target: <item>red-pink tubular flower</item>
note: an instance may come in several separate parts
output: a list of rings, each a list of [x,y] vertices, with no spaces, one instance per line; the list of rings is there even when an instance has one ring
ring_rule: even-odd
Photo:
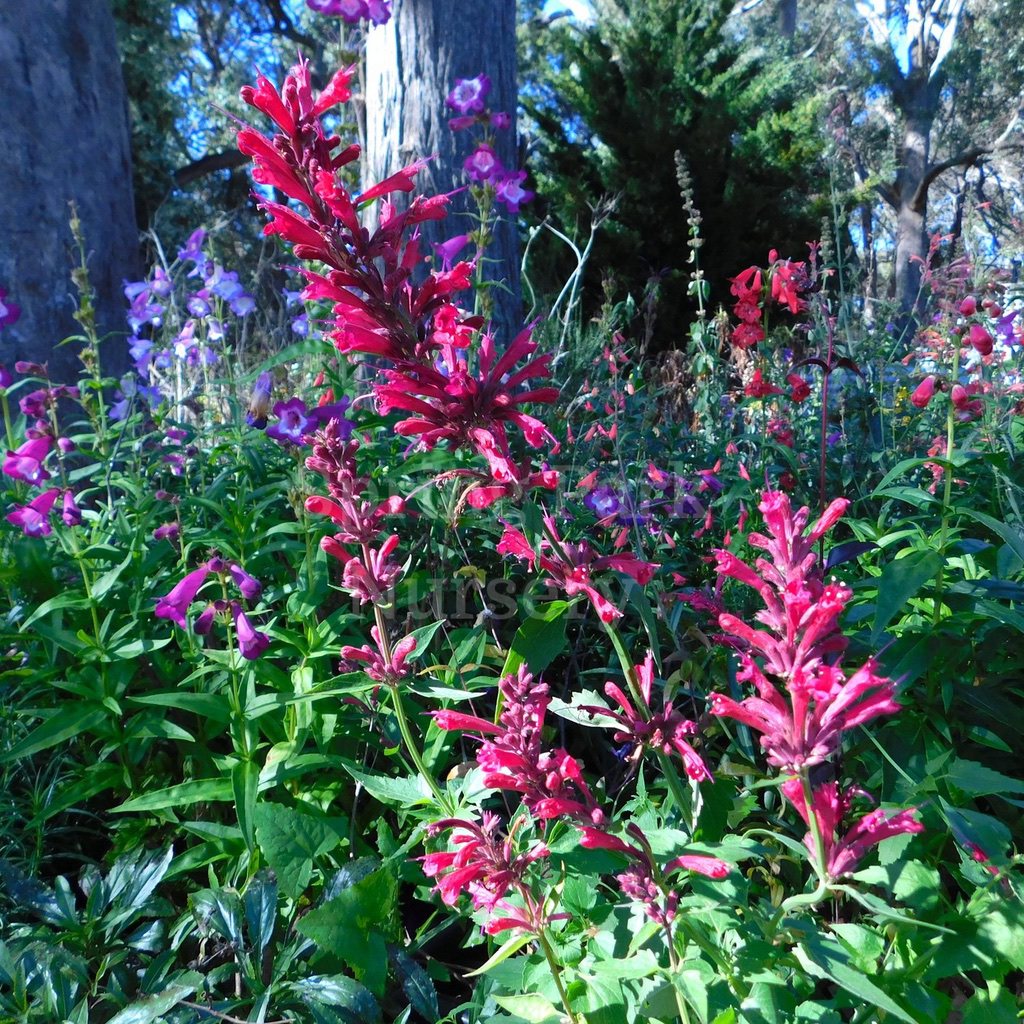
[[[688,737],[695,735],[697,728],[695,723],[685,718],[668,703],[658,712],[649,711],[649,718],[645,718],[618,685],[608,681],[604,692],[620,707],[621,711],[608,710],[597,706],[585,706],[581,708],[592,715],[612,719],[621,727],[613,734],[615,742],[633,744],[638,752],[644,747],[670,755],[674,753],[682,758],[688,776],[699,781],[712,779],[711,774],[703,760],[691,744]],[[644,662],[634,670],[645,703],[650,710],[654,675],[653,654],[649,651]]]
[[[390,557],[399,545],[399,536],[391,535],[377,548],[364,547],[362,556],[348,555],[344,566],[342,584],[343,589],[359,599],[360,603],[386,604],[388,593],[402,572],[401,566]],[[336,551],[331,544],[331,538],[324,538],[321,545],[328,554],[336,555]]]
[[[416,647],[416,637],[407,636],[397,642],[388,653],[378,628],[375,624],[371,629],[371,635],[375,646],[364,645],[360,648],[346,645],[341,648],[342,671],[361,669],[371,678],[378,682],[388,685],[394,685],[410,673],[406,661]]]
[[[507,526],[497,548],[499,553],[508,554],[527,562],[530,568],[538,561],[549,577],[545,582],[561,589],[570,597],[583,593],[587,596],[603,622],[611,622],[620,617],[622,613],[591,584],[591,573],[609,570],[624,573],[641,585],[649,583],[660,565],[644,561],[631,554],[598,556],[588,542],[568,543],[562,540],[552,517],[545,517],[545,526],[549,535],[541,543],[541,553],[537,555],[524,535],[513,527]]]
[[[765,606],[755,617],[760,629],[726,612],[719,616],[719,625],[741,648],[739,680],[752,682],[757,694],[740,701],[719,693],[711,697],[711,713],[736,719],[761,733],[761,743],[772,765],[794,771],[823,761],[838,747],[842,733],[875,717],[899,711],[892,681],[878,674],[872,659],[848,678],[839,661],[846,644],[837,622],[852,592],[839,582],[823,583],[812,547],[841,516],[849,503],[837,498],[806,534],[807,508],[793,514],[787,494],[765,491],[760,506],[769,535],[750,534],[748,541],[771,557],[757,559],[754,568],[725,550],[716,552],[720,575],[734,578],[756,590]]]
[[[545,750],[542,738],[545,714],[550,700],[547,686],[535,681],[523,665],[516,674],[503,677],[499,684],[504,701],[498,724],[474,716],[450,711],[433,712],[433,717],[440,728],[481,733],[481,746],[476,759],[484,774],[484,784],[490,788],[516,791],[522,794],[522,802],[535,816],[543,819],[566,816],[598,824],[603,822],[604,816],[582,775],[579,764],[564,749]]]
[[[901,834],[922,832],[925,828],[914,816],[916,809],[907,809],[888,815],[878,808],[859,818],[840,836],[840,831],[855,796],[865,796],[862,790],[855,788],[840,791],[836,782],[827,782],[813,791],[811,808],[823,843],[825,863],[821,868],[828,879],[835,880],[856,870],[858,864],[869,849],[889,837]],[[809,827],[809,816],[802,785],[799,779],[789,779],[781,787],[784,795],[793,805]],[[813,835],[809,830],[803,840],[813,859],[817,857]]]
[[[549,922],[569,916],[544,914],[542,899],[535,898],[526,876],[532,864],[550,855],[545,843],[537,843],[520,853],[515,838],[516,825],[511,826],[508,835],[501,835],[498,816],[484,811],[480,823],[457,819],[444,819],[429,826],[428,833],[432,835],[452,829],[450,843],[455,849],[428,854],[422,858],[424,874],[437,880],[435,886],[445,904],[454,905],[462,893],[468,894],[475,910],[483,910],[491,916],[484,929],[489,934],[517,928],[532,934],[539,933]],[[515,905],[506,897],[517,896],[523,905]]]
[[[968,338],[969,343],[980,355],[985,356],[990,355],[993,349],[994,341],[992,335],[983,327],[979,324],[972,324],[969,331]]]
[[[910,398],[911,403],[917,408],[922,409],[927,407],[935,393],[936,387],[936,379],[934,375],[927,375],[915,389]]]

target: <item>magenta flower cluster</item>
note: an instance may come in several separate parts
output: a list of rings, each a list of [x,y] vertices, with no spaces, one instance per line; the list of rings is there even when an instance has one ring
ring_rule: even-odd
[[[322,15],[340,17],[349,24],[355,24],[361,21],[367,21],[375,25],[386,24],[392,16],[392,0],[306,0],[307,6],[313,11]]]

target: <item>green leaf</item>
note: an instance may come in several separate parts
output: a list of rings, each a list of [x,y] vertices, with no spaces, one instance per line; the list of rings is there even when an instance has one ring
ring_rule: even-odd
[[[260,957],[270,945],[275,927],[278,897],[278,884],[272,871],[261,869],[252,879],[247,886],[243,900],[246,923],[250,941]]]
[[[99,577],[92,585],[91,592],[93,600],[98,601],[102,599],[118,580],[122,573],[131,563],[134,555],[130,551],[127,556],[117,565]]]
[[[268,863],[277,875],[282,890],[291,897],[298,897],[308,884],[316,858],[337,847],[342,837],[336,825],[307,813],[275,803],[261,803],[255,809],[255,825],[258,844]]]
[[[441,1017],[436,990],[433,981],[424,968],[401,948],[392,946],[389,951],[392,963],[401,982],[402,989],[414,1011],[427,1021],[437,1021]]]
[[[171,642],[171,636],[163,639],[146,638],[133,641],[117,646],[109,652],[111,657],[125,659],[138,657],[143,654],[163,648]]]
[[[84,609],[89,607],[88,599],[79,593],[71,592],[66,592],[49,599],[40,604],[21,624],[22,633],[32,624],[52,611],[68,608]]]
[[[530,616],[517,631],[514,637],[501,673],[502,676],[515,673],[522,664],[526,663],[532,673],[536,674],[544,670],[566,646],[565,620],[570,604],[564,601],[552,601]]]
[[[176,981],[160,993],[133,1003],[110,1019],[108,1024],[151,1024],[176,1006],[185,998],[195,992],[204,979],[198,972],[187,972],[176,975]]]
[[[346,771],[374,798],[384,803],[396,804],[405,808],[428,802],[433,798],[428,786],[418,775],[401,778],[393,778],[388,776],[366,773],[351,762],[343,759],[342,763]]]
[[[985,526],[998,536],[1020,560],[1024,561],[1024,533],[1020,529],[1005,523],[986,514],[972,509],[966,506],[957,506],[954,511],[970,517]]]
[[[292,983],[291,988],[304,1000],[341,1008],[355,1014],[359,1022],[374,1024],[381,1020],[381,1010],[373,995],[360,983],[344,975],[329,975],[311,976]]]
[[[248,849],[253,850],[255,846],[254,817],[258,793],[260,769],[251,759],[238,762],[232,769],[231,774],[232,793],[239,826]]]
[[[74,705],[57,712],[6,752],[0,759],[0,764],[20,759],[65,742],[83,733],[96,729],[107,721],[110,716],[106,709],[100,708],[84,712],[80,705]]]
[[[906,1024],[920,1024],[909,1012],[872,981],[851,965],[851,957],[838,942],[826,939],[819,935],[806,935],[803,941],[794,948],[793,952],[800,963],[808,973],[815,977],[825,979],[833,982],[864,1003],[885,1011]]]
[[[233,800],[233,793],[231,779],[205,779],[184,783],[149,793],[129,800],[111,809],[115,813],[125,813],[166,809],[189,805],[200,802],[220,802]]]
[[[440,628],[444,625],[446,620],[442,619],[414,630],[408,635],[415,638],[416,644],[412,651],[407,657],[406,661],[414,661],[421,657],[427,651],[434,636]]]
[[[378,996],[383,994],[387,972],[387,948],[386,937],[392,930],[397,888],[394,878],[382,867],[354,883],[332,899],[302,917],[295,926],[300,933],[313,940],[320,949],[344,961],[363,984]]]
[[[550,1021],[560,1021],[563,1016],[563,1011],[554,1006],[549,1000],[537,993],[523,995],[501,996],[495,997],[495,1003],[529,1024],[545,1024]]]
[[[137,696],[129,696],[128,700],[139,704],[179,710],[195,714],[199,717],[217,722],[225,722],[229,720],[231,712],[228,702],[220,696],[210,693],[167,692]]]
[[[479,976],[487,972],[510,957],[532,941],[532,936],[523,934],[519,934],[511,937],[479,967],[472,971],[465,974],[466,978]]]
[[[973,797],[992,794],[1024,794],[1024,781],[1011,778],[974,761],[955,759],[949,769],[946,776],[949,783],[966,794]]]
[[[985,989],[977,988],[970,998],[961,1007],[961,1024],[1015,1024],[1019,1020],[1017,1010],[1017,1002],[1010,990],[997,982],[989,981]]]
[[[887,563],[878,581],[875,617],[871,640],[873,644],[878,642],[883,632],[893,618],[905,605],[929,580],[934,578],[944,563],[944,557],[934,550],[919,550]]]

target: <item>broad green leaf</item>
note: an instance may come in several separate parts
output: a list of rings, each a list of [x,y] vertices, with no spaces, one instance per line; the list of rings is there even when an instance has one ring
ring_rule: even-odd
[[[392,946],[389,950],[392,963],[401,982],[402,988],[414,1011],[427,1021],[437,1021],[441,1017],[436,990],[433,981],[424,968],[400,947]]]
[[[25,630],[39,619],[54,611],[69,608],[75,608],[84,609],[89,607],[88,599],[76,592],[65,592],[43,602],[21,623],[21,632]]]
[[[173,691],[163,693],[129,696],[127,700],[140,704],[165,708],[171,708],[195,714],[200,717],[218,722],[228,722],[231,713],[229,703],[224,697],[209,693],[193,693]]]
[[[306,914],[296,924],[296,930],[314,941],[319,948],[332,955],[339,957],[354,971],[358,980],[377,995],[383,994],[387,971],[387,938],[394,930],[393,920],[397,890],[395,881],[386,869],[381,868],[352,884],[327,902]]]
[[[418,659],[427,651],[434,636],[440,628],[444,625],[446,620],[442,619],[414,630],[408,635],[415,638],[416,644],[412,651],[407,657],[407,661],[413,661]]]
[[[513,640],[501,672],[502,676],[515,673],[524,662],[535,675],[545,669],[565,647],[566,641],[564,620],[570,604],[564,601],[552,601],[530,616],[518,629]]]
[[[136,658],[151,651],[158,650],[168,645],[171,641],[171,637],[160,639],[145,638],[122,644],[109,651],[111,657],[122,659]]]
[[[275,929],[278,898],[278,885],[274,875],[270,870],[262,869],[252,879],[247,886],[243,899],[246,924],[249,938],[259,958],[269,946]]]
[[[332,822],[280,804],[262,803],[256,806],[255,815],[256,838],[267,862],[277,875],[282,890],[289,896],[298,897],[308,884],[316,858],[335,848],[341,840],[337,818]]]
[[[919,550],[889,562],[878,579],[875,617],[872,634],[872,643],[877,643],[886,627],[911,598],[930,580],[934,578],[944,563],[943,555],[933,550]]]
[[[93,601],[100,601],[118,580],[123,572],[131,563],[134,555],[130,551],[127,556],[118,564],[98,578],[93,584],[91,590]]]
[[[851,957],[838,942],[824,938],[819,935],[806,935],[803,941],[794,947],[793,952],[804,969],[813,976],[834,982],[857,999],[884,1011],[906,1024],[919,1024],[915,1017],[860,971],[851,965]]]
[[[1019,528],[1003,522],[988,515],[965,506],[956,506],[955,511],[973,519],[985,526],[998,536],[1018,558],[1024,561],[1024,532]]]
[[[1018,794],[1024,793],[1024,781],[1006,776],[977,762],[960,759],[955,759],[949,768],[946,776],[950,784],[970,796]]]
[[[203,977],[197,972],[191,971],[176,975],[174,982],[161,992],[133,1003],[109,1020],[107,1024],[151,1024],[179,1004],[185,998],[195,992],[202,983]]]

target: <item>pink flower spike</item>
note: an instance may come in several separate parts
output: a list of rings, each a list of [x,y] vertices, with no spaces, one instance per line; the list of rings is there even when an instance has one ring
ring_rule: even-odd
[[[449,710],[439,710],[429,713],[439,728],[446,731],[471,731],[490,734],[503,734],[503,728],[477,716]]]
[[[915,389],[911,395],[910,400],[912,405],[919,409],[926,408],[934,395],[936,390],[936,379],[934,375],[927,375]]]

